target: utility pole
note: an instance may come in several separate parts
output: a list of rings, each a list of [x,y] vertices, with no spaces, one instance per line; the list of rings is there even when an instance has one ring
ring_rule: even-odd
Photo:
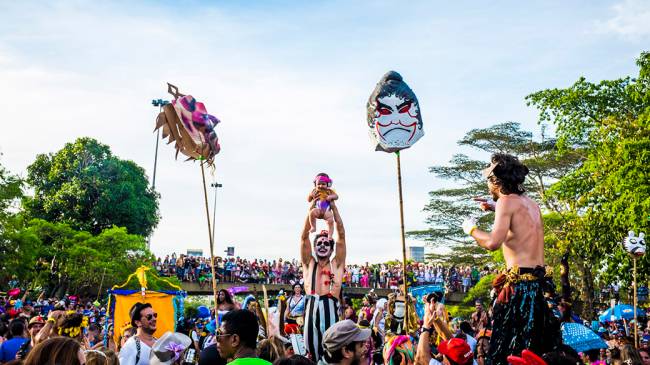
[[[217,193],[217,189],[223,187],[223,185],[219,183],[216,182],[211,184],[212,185],[210,186],[215,188],[214,198],[213,211],[213,218],[212,223],[213,221],[212,230],[212,234],[213,240],[214,242],[215,235],[215,231],[216,221],[215,223],[216,215],[216,209]]]
[[[154,165],[152,181],[152,191],[155,191],[155,186],[157,167],[157,163],[158,149],[160,137],[160,129],[157,129],[156,142],[154,161]],[[169,104],[169,101],[161,99],[154,99],[151,104],[155,107],[159,107],[159,114],[162,110],[163,106]],[[151,235],[147,239],[147,248],[150,249],[150,243]]]
[[[158,148],[160,137],[160,129],[157,129],[156,144],[155,150],[154,165],[153,175],[152,182],[152,189],[155,190],[156,173],[157,167],[157,162]],[[159,114],[162,110],[163,106],[169,104],[169,101],[161,99],[154,99],[151,104],[155,107],[159,107]]]

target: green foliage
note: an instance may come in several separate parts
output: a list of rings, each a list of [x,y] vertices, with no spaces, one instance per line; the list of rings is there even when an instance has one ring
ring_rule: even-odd
[[[490,252],[474,244],[463,245],[454,246],[453,255],[432,253],[426,255],[427,261],[431,261],[434,263],[441,263],[446,266],[451,265],[461,266],[462,265],[468,265],[479,268],[484,266],[494,260]]]
[[[472,148],[474,153],[486,156],[483,160],[474,159],[464,154],[455,154],[448,165],[431,167],[430,171],[437,177],[454,182],[454,187],[435,190],[430,192],[430,200],[423,210],[429,213],[426,223],[430,224],[428,230],[407,232],[410,236],[424,240],[432,245],[446,245],[453,250],[447,255],[433,255],[432,259],[450,261],[455,264],[468,265],[482,265],[488,262],[504,263],[501,251],[490,253],[477,247],[471,237],[463,233],[461,226],[463,219],[469,216],[479,217],[479,226],[485,228],[493,222],[494,213],[482,214],[473,198],[479,196],[486,197],[488,193],[485,180],[481,175],[481,170],[488,165],[489,155],[496,153],[508,153],[516,155],[525,164],[529,167],[530,172],[525,183],[528,195],[550,210],[558,209],[557,203],[547,196],[546,191],[552,182],[562,177],[574,168],[579,162],[581,157],[579,149],[563,155],[558,154],[555,139],[547,137],[544,127],[540,138],[533,138],[532,132],[522,130],[519,123],[507,122],[486,128],[470,130],[458,143],[460,146]]]
[[[583,162],[574,170],[564,176],[548,190],[548,194],[566,209],[559,212],[559,217],[554,217],[552,236],[559,250],[568,249],[580,268],[573,274],[582,274],[583,298],[589,302],[593,277],[602,284],[622,280],[625,285],[631,282],[631,260],[621,247],[621,243],[628,230],[649,232],[648,216],[650,209],[650,94],[650,54],[642,53],[637,63],[640,67],[638,79],[629,77],[592,83],[582,78],[566,89],[548,89],[527,96],[528,103],[539,109],[541,121],[551,121],[556,127],[561,152],[571,152],[577,145],[582,152]],[[646,281],[650,272],[650,257],[646,255],[639,260],[639,281]]]
[[[13,234],[15,227],[22,225],[22,217],[18,214],[16,205],[23,196],[22,188],[24,183],[20,178],[12,174],[0,164],[0,279],[0,283],[6,283],[14,276],[18,277],[23,274],[32,270],[34,268],[23,264],[25,262],[34,262],[33,252],[34,252],[35,241],[33,237],[27,236],[20,237],[23,245],[17,245]]]
[[[483,277],[478,281],[476,285],[471,288],[467,293],[463,301],[464,304],[469,304],[473,305],[475,300],[479,299],[486,305],[489,299],[492,288],[492,283],[496,275],[490,274]]]
[[[12,209],[16,209],[15,204],[24,195],[22,190],[24,182],[19,177],[12,174],[1,165],[0,166],[0,233],[5,222],[12,214]]]
[[[461,305],[447,305],[445,306],[451,317],[455,318],[468,319],[470,318],[475,309],[473,306],[464,305],[460,304]]]
[[[648,231],[648,213],[650,209],[650,101],[649,53],[642,53],[637,63],[641,67],[638,79],[626,78],[591,83],[582,78],[567,89],[544,90],[527,96],[528,102],[540,109],[540,119],[552,122],[556,125],[559,138],[565,148],[569,148],[574,144],[584,145],[585,159],[579,168],[564,177],[552,187],[550,193],[571,208],[561,226],[567,233],[565,245],[576,255],[586,260],[595,267],[605,266],[603,277],[610,280],[623,279],[629,283],[630,261],[620,247],[620,243],[628,230]],[[640,272],[648,272],[650,261],[646,256],[640,262]]]
[[[97,234],[112,226],[125,227],[129,233],[149,236],[159,220],[157,195],[150,187],[143,169],[131,161],[122,160],[112,155],[109,147],[91,138],[79,138],[73,143],[69,143],[58,152],[46,155],[38,155],[35,161],[28,168],[27,182],[34,188],[34,197],[24,199],[24,207],[31,217],[68,224],[75,229]]]
[[[19,216],[15,219],[7,238],[16,248],[18,254],[3,256],[3,266],[10,268],[1,275],[16,275],[23,285],[31,283],[32,287],[42,287],[50,296],[60,291],[75,293],[93,292],[99,287],[103,276],[103,290],[122,282],[140,265],[149,265],[153,257],[146,248],[146,243],[141,236],[128,234],[125,228],[109,228],[94,236],[87,232],[75,230],[65,223],[54,223],[36,219],[26,222]]]
[[[197,318],[198,316],[198,307],[202,304],[200,304],[196,302],[186,302],[188,301],[184,302],[184,317],[187,318]]]

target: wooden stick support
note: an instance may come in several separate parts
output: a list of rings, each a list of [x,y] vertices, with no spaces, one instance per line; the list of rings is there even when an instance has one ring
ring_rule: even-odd
[[[633,258],[633,291],[634,323],[634,344],[635,348],[638,348],[638,333],[637,312],[637,300],[638,302],[637,295],[637,259],[635,255]]]
[[[201,161],[201,169],[205,204],[207,223],[209,240],[210,254],[210,264],[212,276],[212,285],[214,300],[215,316],[218,311],[217,297],[217,293],[216,278],[214,264],[214,254],[213,233],[211,227],[210,217],[208,203],[207,191],[205,175],[204,169],[204,165],[205,161]]]
[[[399,201],[400,213],[401,235],[402,251],[403,257],[402,268],[403,274],[402,272],[403,287],[405,302],[404,331],[408,335],[409,333],[409,296],[408,289],[407,270],[406,272],[407,264],[404,221],[403,200],[402,185],[400,152],[396,151],[397,161],[397,171],[398,181]]]

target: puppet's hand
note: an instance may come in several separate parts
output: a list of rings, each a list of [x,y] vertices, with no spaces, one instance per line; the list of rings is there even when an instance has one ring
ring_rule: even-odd
[[[480,209],[484,211],[495,211],[496,203],[492,198],[483,198],[477,197],[472,199],[475,200],[473,201],[479,202]]]
[[[462,224],[462,228],[464,232],[465,233],[469,235],[473,232],[473,230],[477,228],[477,222],[476,218],[471,217],[465,218]]]

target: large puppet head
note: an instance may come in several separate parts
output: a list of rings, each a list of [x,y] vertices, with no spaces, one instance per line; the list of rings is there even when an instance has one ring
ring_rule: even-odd
[[[637,238],[634,231],[629,231],[627,236],[624,241],[623,245],[627,252],[633,255],[637,256],[641,256],[645,253],[646,247],[644,239],[645,235],[642,231]]]
[[[314,251],[317,258],[329,258],[333,252],[334,246],[334,240],[328,238],[328,231],[321,231],[321,233],[317,234],[314,239]]]
[[[177,87],[168,83],[168,92],[175,97],[171,104],[164,105],[162,110],[157,119],[156,129],[162,128],[163,139],[168,137],[169,143],[175,142],[177,153],[182,153],[190,159],[201,159],[206,160],[208,164],[212,165],[214,157],[221,150],[215,128],[220,121],[215,117],[207,112],[205,105],[190,95],[179,94]]]
[[[389,71],[378,82],[367,103],[367,116],[370,135],[376,145],[376,151],[394,152],[410,147],[423,136],[423,125],[418,100],[414,93],[403,80],[400,74],[394,71]]]

